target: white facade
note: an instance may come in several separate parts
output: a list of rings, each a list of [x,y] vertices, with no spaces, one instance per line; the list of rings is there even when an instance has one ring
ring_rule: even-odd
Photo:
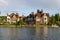
[[[11,23],[11,20],[9,16],[7,16],[7,22]]]
[[[44,24],[48,24],[48,17],[46,15],[45,13],[43,17],[44,17]]]

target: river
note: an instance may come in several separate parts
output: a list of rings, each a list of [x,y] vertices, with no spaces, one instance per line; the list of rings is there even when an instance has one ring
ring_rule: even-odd
[[[50,28],[46,27],[23,27],[21,28],[0,28],[0,40],[60,40],[60,27],[55,28],[49,27]]]

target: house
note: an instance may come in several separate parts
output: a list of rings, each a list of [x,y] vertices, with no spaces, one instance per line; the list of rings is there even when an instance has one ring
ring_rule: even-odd
[[[44,13],[42,9],[41,10],[37,10],[37,13],[31,12],[32,13],[27,16],[28,17],[23,18],[23,21],[27,23],[28,24],[37,24],[35,23],[43,24],[48,24],[49,22],[49,13]]]
[[[43,10],[37,10],[37,13],[35,15],[35,19],[36,23],[44,24],[48,24],[49,22],[49,13],[43,13]]]
[[[48,13],[44,13],[43,19],[44,23],[44,24],[48,24],[49,22],[49,14]]]
[[[19,14],[17,13],[15,14],[13,13],[9,15],[7,13],[7,22],[12,23],[16,23],[17,19],[19,22]]]
[[[27,16],[28,17],[23,18],[23,21],[27,23],[28,24],[35,24],[35,17],[34,12],[30,12],[32,13]]]
[[[11,25],[11,21],[10,14],[9,16],[7,12],[7,23],[8,21]]]
[[[41,10],[37,10],[37,13],[35,15],[35,19],[36,23],[44,24],[43,23],[43,10],[39,11]]]

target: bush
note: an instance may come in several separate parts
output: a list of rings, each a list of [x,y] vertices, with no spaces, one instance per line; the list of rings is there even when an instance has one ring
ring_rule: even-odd
[[[60,26],[60,21],[57,21],[56,24]]]

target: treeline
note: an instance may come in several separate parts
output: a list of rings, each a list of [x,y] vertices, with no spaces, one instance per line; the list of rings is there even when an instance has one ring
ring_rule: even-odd
[[[57,14],[51,16],[50,18],[50,22],[48,23],[52,24],[56,24],[60,26],[60,14],[59,13],[55,13]]]

